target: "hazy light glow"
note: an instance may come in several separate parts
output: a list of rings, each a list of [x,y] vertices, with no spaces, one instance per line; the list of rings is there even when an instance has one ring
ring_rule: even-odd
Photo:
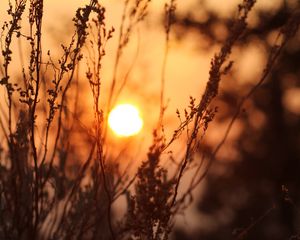
[[[109,127],[112,129],[115,134],[119,136],[126,137],[132,136],[138,134],[142,128],[143,124],[143,120],[140,116],[139,111],[136,107],[130,104],[122,104],[118,105],[110,112],[108,120]]]

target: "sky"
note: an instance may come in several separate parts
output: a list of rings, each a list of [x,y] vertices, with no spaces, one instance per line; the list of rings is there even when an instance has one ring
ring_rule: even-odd
[[[129,45],[125,50],[118,73],[119,79],[126,74],[133,60],[138,46],[138,56],[128,83],[117,102],[129,102],[138,106],[144,119],[144,128],[141,134],[134,139],[127,140],[115,138],[111,133],[111,148],[115,148],[120,145],[125,148],[129,145],[135,147],[134,154],[141,154],[145,156],[145,150],[151,143],[152,128],[156,125],[159,113],[159,103],[161,68],[164,55],[165,34],[161,22],[160,17],[163,10],[164,1],[153,0],[149,12],[149,16],[133,34]],[[219,47],[217,46],[209,51],[199,50],[199,43],[204,45],[196,34],[188,33],[181,42],[176,40],[175,35],[171,33],[168,59],[166,69],[165,102],[168,103],[164,121],[166,136],[170,137],[179,123],[175,113],[177,108],[181,112],[189,105],[189,96],[200,98],[207,80],[210,64],[210,60]],[[69,34],[72,30],[71,20],[77,8],[89,2],[85,0],[45,0],[44,27],[43,43],[46,49],[50,49],[53,56],[61,54],[60,43],[67,43],[70,38]],[[113,72],[113,67],[117,43],[118,27],[121,21],[122,1],[113,0],[111,1],[103,1],[103,5],[106,7],[107,27],[114,26],[117,30],[114,37],[107,45],[107,54],[104,60],[102,76],[103,82],[103,104],[105,103]],[[235,67],[239,70],[237,76],[242,81],[250,82],[255,78],[260,75],[265,58],[263,47],[254,42],[247,47],[247,51],[239,52],[235,49],[233,55],[239,55],[239,61]],[[207,0],[202,2],[213,11],[224,17],[232,14],[239,0],[226,1],[214,0]],[[87,125],[93,120],[92,108],[92,100],[87,83],[81,95],[83,102],[86,106],[87,112],[82,122]],[[197,0],[177,0],[178,12],[186,12],[195,6]],[[278,7],[278,1],[260,0],[255,8],[266,8],[271,10]],[[5,10],[6,0],[0,0],[0,16],[5,16]],[[255,14],[250,19],[250,26],[255,24]],[[221,135],[217,129],[211,136]],[[190,219],[191,228],[194,221]],[[139,149],[141,142],[143,151]],[[4,18],[0,17],[1,24]],[[287,102],[290,97],[286,96]],[[83,76],[81,81],[85,81]],[[292,106],[297,106],[297,102]],[[183,149],[179,147],[179,152]]]
[[[144,119],[144,127],[136,142],[142,142],[145,147],[151,144],[152,129],[156,126],[159,113],[159,107],[161,75],[165,46],[165,33],[163,28],[161,15],[163,11],[165,1],[153,0],[150,5],[148,16],[132,34],[129,44],[126,48],[120,62],[117,78],[122,79],[135,61],[126,87],[119,97],[117,103],[132,103],[138,106]],[[205,50],[205,41],[192,32],[185,34],[179,42],[174,34],[171,30],[169,45],[169,51],[166,68],[165,103],[167,107],[164,120],[166,137],[169,138],[180,122],[176,115],[176,110],[183,112],[190,102],[190,96],[194,97],[199,101],[207,80],[210,64],[210,60],[221,46],[216,46],[210,49]],[[54,59],[62,54],[61,43],[67,45],[70,40],[70,34],[73,30],[72,19],[78,7],[89,2],[86,0],[44,1],[45,6],[43,28],[43,35],[44,57],[49,49]],[[100,1],[106,7],[106,27],[115,27],[116,31],[112,39],[108,42],[102,69],[102,98],[101,102],[103,109],[107,99],[107,93],[110,87],[116,53],[118,34],[118,30],[121,20],[123,5],[121,0],[113,0],[111,1]],[[250,83],[260,75],[265,61],[265,49],[255,40],[241,52],[237,49],[233,49],[233,61],[238,55],[239,61],[235,62],[234,70],[238,76],[236,80]],[[234,0],[226,2],[217,0],[202,0],[204,6],[222,17],[233,16],[239,0]],[[93,118],[92,99],[90,90],[84,75],[85,66],[81,66],[81,79],[83,91],[79,94],[84,101],[86,112],[83,121],[86,125],[90,124]],[[197,0],[177,0],[177,14],[188,13],[201,15],[201,6]],[[273,10],[277,8],[280,1],[259,0],[255,8]],[[0,23],[2,24],[6,15],[5,11],[7,4],[7,0],[0,0]],[[18,43],[14,42],[12,47],[19,50],[14,59],[21,66],[21,59],[19,53],[23,51],[28,51],[24,45],[21,51]],[[291,102],[291,108],[296,109],[298,102],[293,99],[290,94],[286,96],[286,102]],[[257,24],[255,14],[251,14],[249,20],[249,26]],[[113,140],[118,146],[122,140],[116,138],[111,134]],[[197,9],[196,13],[190,9]],[[136,62],[135,56],[138,52]]]
[[[163,9],[164,1],[153,0],[150,6],[148,18],[141,25],[138,32],[133,33],[130,44],[126,49],[121,61],[119,72],[119,78],[123,77],[129,69],[138,47],[138,56],[127,86],[119,98],[119,102],[131,102],[140,106],[142,115],[151,111],[153,118],[147,115],[146,126],[145,130],[150,134],[158,115],[159,92],[161,75],[161,68],[163,59],[165,43],[165,36],[160,19]],[[178,122],[174,116],[177,108],[181,111],[188,105],[190,96],[199,99],[208,78],[208,72],[211,58],[218,48],[214,48],[210,51],[199,51],[199,38],[193,34],[187,34],[182,41],[176,41],[175,36],[171,33],[169,53],[166,70],[165,101],[167,105],[165,120],[170,129],[166,129],[166,133],[171,135]],[[73,31],[71,20],[78,6],[82,6],[89,2],[85,0],[68,0],[62,1],[53,0],[45,2],[45,7],[43,29],[44,27],[43,44],[45,49],[50,49],[53,56],[61,54],[60,42],[68,44],[70,37],[67,33]],[[105,92],[109,89],[117,44],[118,27],[121,21],[122,1],[115,0],[111,1],[102,1],[106,9],[107,27],[112,26],[117,29],[113,38],[107,45],[107,54],[103,63],[103,94],[106,99]],[[253,44],[248,47],[249,51],[242,52],[238,64],[240,79],[251,81],[255,75],[259,75],[261,71],[259,67],[265,61],[262,50],[259,45]],[[208,8],[225,17],[233,13],[239,0],[234,0],[226,4],[220,4],[220,0],[202,1]],[[178,13],[187,12],[196,5],[197,1],[193,0],[178,1],[177,6]],[[256,8],[276,8],[276,1],[260,0]],[[5,1],[0,1],[0,16],[4,16]],[[246,67],[250,60],[253,71]],[[140,91],[131,91],[137,87]]]
[[[151,139],[152,129],[156,124],[159,112],[158,104],[159,105],[161,70],[164,52],[165,42],[165,36],[160,19],[164,4],[163,1],[153,1],[153,5],[151,5],[148,18],[139,28],[139,33],[133,32],[130,44],[126,48],[122,57],[118,74],[120,79],[125,75],[133,61],[139,44],[138,57],[127,85],[119,98],[119,102],[129,102],[137,105],[140,109],[145,122],[141,138],[146,139]],[[200,55],[197,49],[197,39],[192,34],[181,42],[176,41],[175,36],[171,34],[170,47],[166,70],[165,102],[167,103],[167,110],[165,116],[165,124],[170,127],[166,128],[166,134],[171,135],[179,122],[174,116],[177,108],[182,110],[188,105],[190,96],[199,97],[202,91],[208,76],[209,60],[213,53],[202,52]],[[72,28],[64,22],[70,22],[72,15],[75,11],[76,7],[80,5],[80,1],[74,1],[64,2],[68,7],[68,12],[66,12],[64,7],[54,1],[49,1],[45,7],[50,12],[45,15],[44,29],[49,30],[45,39],[49,39],[49,49],[57,46],[60,39],[67,42],[67,35],[62,34],[67,30]],[[107,54],[103,62],[102,83],[103,102],[107,97],[105,94],[110,86],[117,42],[118,28],[121,18],[122,4],[118,1],[111,1],[110,3],[104,2],[106,9],[107,27],[114,26],[116,29],[115,37],[107,44]],[[193,1],[178,2],[179,10],[187,9]]]

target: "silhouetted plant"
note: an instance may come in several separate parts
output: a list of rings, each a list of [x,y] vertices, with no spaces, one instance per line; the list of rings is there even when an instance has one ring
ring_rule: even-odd
[[[186,199],[204,178],[216,153],[222,144],[218,146],[206,165],[201,162],[195,164],[193,157],[217,112],[217,108],[211,104],[219,92],[219,85],[223,76],[229,72],[233,64],[229,59],[232,49],[247,27],[247,16],[256,2],[252,0],[245,0],[238,6],[238,16],[233,22],[231,32],[219,52],[212,58],[208,81],[202,97],[198,101],[192,97],[182,120],[180,112],[176,111],[181,123],[170,140],[165,137],[163,120],[165,108],[164,97],[166,63],[168,58],[170,31],[175,19],[176,1],[172,0],[165,6],[165,50],[161,78],[160,113],[157,126],[153,131],[153,141],[144,160],[133,177],[126,171],[120,172],[118,163],[109,159],[107,151],[107,115],[127,82],[128,74],[122,79],[118,75],[120,60],[133,32],[137,26],[147,15],[150,0],[125,0],[111,84],[106,106],[101,105],[102,61],[106,54],[106,45],[114,34],[114,28],[106,28],[105,9],[97,0],[91,0],[86,6],[78,8],[73,19],[74,29],[69,45],[61,45],[63,54],[56,62],[49,49],[46,55],[42,40],[43,30],[44,0],[29,0],[29,7],[26,0],[8,2],[9,21],[3,24],[1,36],[2,60],[0,85],[5,89],[6,93],[2,100],[8,102],[0,116],[1,130],[6,143],[1,143],[0,178],[0,239],[168,239],[173,227],[176,215],[187,207]],[[76,83],[79,64],[85,61],[85,77],[90,87],[93,100],[94,121],[92,125],[76,131],[74,126],[80,122],[76,113],[72,113],[71,102],[76,110],[78,99],[72,99],[72,89]],[[271,49],[270,57],[260,82],[248,94],[245,99],[253,93],[269,73],[285,43],[296,34],[299,24],[299,14],[295,13],[280,33],[284,40]],[[173,175],[162,164],[163,155],[180,136],[184,129],[188,133],[184,156],[180,159]],[[11,45],[15,38],[20,38],[30,49],[29,54],[24,56],[28,64],[20,70],[13,69],[14,60],[14,50]],[[127,196],[127,211],[120,222],[115,223],[112,204],[123,195]],[[78,155],[72,151],[76,148],[75,132],[80,135],[80,139],[86,138],[85,147],[90,149],[80,162],[73,161]],[[180,193],[178,189],[185,174],[196,165],[197,170],[191,180],[189,188]],[[21,25],[21,20],[28,7],[28,13],[26,25]],[[243,104],[244,98],[236,110],[238,115]],[[26,35],[22,30],[27,26],[29,30]],[[18,70],[18,76],[12,73]],[[198,173],[204,168],[203,174]],[[39,123],[42,118],[45,122]]]

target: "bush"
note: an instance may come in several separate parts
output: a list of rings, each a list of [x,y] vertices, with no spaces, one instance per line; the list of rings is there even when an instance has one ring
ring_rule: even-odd
[[[5,141],[1,143],[0,178],[0,239],[167,239],[173,228],[175,215],[182,212],[190,202],[192,192],[204,178],[216,154],[223,144],[244,103],[265,80],[286,42],[295,35],[299,25],[299,14],[294,13],[279,34],[280,38],[271,50],[267,64],[260,80],[241,101],[222,141],[204,164],[192,159],[217,111],[211,104],[218,94],[221,77],[229,72],[233,64],[229,59],[232,49],[247,27],[247,16],[256,2],[252,0],[245,0],[238,6],[238,16],[233,22],[231,32],[218,53],[212,58],[208,81],[203,94],[198,103],[196,99],[192,98],[182,120],[180,112],[176,113],[182,121],[170,139],[165,138],[163,122],[165,107],[164,93],[165,71],[169,46],[169,36],[174,19],[176,2],[172,0],[165,6],[165,53],[162,69],[160,101],[160,114],[157,126],[153,131],[153,139],[146,158],[133,176],[126,171],[121,173],[118,162],[108,158],[107,148],[107,117],[119,93],[126,83],[126,77],[121,85],[121,90],[116,90],[117,74],[120,60],[135,28],[146,17],[150,0],[125,1],[122,21],[119,32],[119,39],[109,97],[105,106],[100,106],[102,75],[102,61],[106,53],[106,45],[114,35],[115,29],[106,27],[105,16],[105,8],[95,0],[90,0],[89,4],[78,9],[73,19],[74,29],[69,45],[62,45],[63,54],[57,62],[53,60],[51,52],[46,53],[42,43],[44,4],[43,0],[21,0],[7,6],[10,19],[2,27],[1,44],[2,48],[1,85],[5,92],[2,102],[6,101],[1,112],[1,133]],[[85,77],[90,86],[93,99],[94,123],[87,129],[80,126],[79,113],[71,111],[73,103],[76,111],[76,86],[79,64],[85,65]],[[188,134],[183,158],[178,160],[179,164],[173,175],[161,164],[162,156],[187,128]],[[24,56],[27,60],[28,66],[15,70],[15,50],[13,44],[17,37],[30,48],[29,54]],[[127,199],[126,212],[121,221],[116,221],[113,214],[112,204],[123,196]],[[179,187],[183,177],[191,167],[197,168],[188,188],[179,194]],[[72,152],[77,146],[73,139],[76,134],[84,142],[84,156],[79,156]],[[28,10],[26,26],[21,24],[21,20]]]

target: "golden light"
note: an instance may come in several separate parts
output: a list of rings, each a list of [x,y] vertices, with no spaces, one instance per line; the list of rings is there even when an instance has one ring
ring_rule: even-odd
[[[143,120],[140,116],[138,108],[133,105],[129,104],[120,104],[115,107],[110,113],[108,118],[108,122],[109,126],[115,134],[119,136],[126,137],[132,136],[138,134],[142,128],[143,124]]]

